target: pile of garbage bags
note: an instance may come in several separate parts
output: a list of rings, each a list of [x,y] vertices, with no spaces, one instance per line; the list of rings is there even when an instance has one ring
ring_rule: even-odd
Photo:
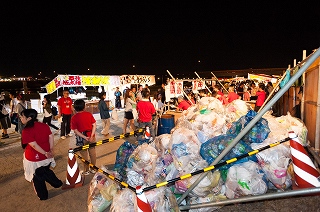
[[[256,112],[249,110],[249,106],[243,100],[236,100],[227,105],[222,105],[220,101],[212,97],[204,97],[197,104],[190,107],[177,121],[176,126],[172,129],[170,134],[165,134],[158,136],[150,144],[141,142],[137,146],[126,142],[121,145],[117,152],[117,157],[114,170],[112,170],[113,175],[133,187],[139,186],[146,187],[155,185],[208,167],[246,126],[256,116]],[[291,161],[290,147],[287,142],[274,147],[208,172],[206,176],[188,195],[182,204],[192,204],[209,202],[235,198],[247,195],[257,195],[266,193],[270,189],[285,190],[291,187],[291,175],[288,171]],[[275,117],[267,112],[231,150],[220,162],[226,161],[288,137],[288,131],[294,131],[297,135],[302,144],[306,144],[307,129],[303,123],[289,114],[281,117]],[[88,202],[89,211],[101,211],[102,206],[111,205],[110,211],[137,211],[136,194],[128,188],[122,189],[109,179],[104,178],[101,173],[97,173],[91,183]],[[145,194],[153,211],[178,211],[177,199],[198,179],[200,175],[197,175],[178,181],[172,184],[147,191]],[[189,210],[192,211],[212,211],[213,207]]]

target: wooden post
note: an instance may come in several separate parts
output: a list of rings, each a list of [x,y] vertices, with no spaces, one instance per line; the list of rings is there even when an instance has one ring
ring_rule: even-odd
[[[303,85],[302,90],[301,105],[301,120],[304,121],[304,112],[305,104],[304,106],[305,102],[305,72],[303,72],[302,77],[302,87]],[[303,56],[302,60],[303,62],[306,58],[306,50],[303,50],[303,54],[302,58]]]

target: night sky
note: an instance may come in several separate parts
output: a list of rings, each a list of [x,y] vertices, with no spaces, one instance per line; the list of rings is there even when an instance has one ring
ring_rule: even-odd
[[[319,1],[305,1],[282,3],[270,1],[195,1],[188,3],[181,1],[114,1],[100,4],[95,1],[86,1],[86,3],[75,1],[71,3],[51,1],[40,1],[33,3],[26,1],[26,3],[1,3],[0,68],[0,75],[35,75],[41,71],[45,75],[49,76],[54,72],[62,74],[104,74],[108,75],[129,74],[165,74],[167,69],[174,73],[184,73],[198,71],[207,71],[254,68],[284,68],[293,63],[293,59],[301,60],[303,50],[307,50],[307,56],[315,49],[320,48],[320,9]]]

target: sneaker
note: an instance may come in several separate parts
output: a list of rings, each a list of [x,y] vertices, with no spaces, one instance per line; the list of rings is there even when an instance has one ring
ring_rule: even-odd
[[[66,139],[66,136],[61,136],[62,141],[63,140]]]
[[[70,133],[66,136],[72,137],[74,135]]]
[[[90,173],[95,174],[96,172],[96,170],[92,169],[90,169]]]
[[[53,134],[57,135],[55,134],[60,134],[60,129],[59,129]]]
[[[10,138],[9,137],[9,135],[7,134],[3,134],[1,138],[2,139]]]
[[[80,174],[85,175],[89,175],[90,173],[90,171],[82,171],[82,173]]]

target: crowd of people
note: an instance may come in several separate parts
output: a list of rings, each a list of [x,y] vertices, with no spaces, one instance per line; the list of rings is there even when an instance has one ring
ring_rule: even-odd
[[[85,101],[81,99],[73,101],[69,96],[69,91],[64,89],[63,96],[57,101],[57,114],[53,113],[50,96],[46,95],[43,100],[43,119],[40,123],[37,118],[38,112],[34,109],[29,108],[23,94],[10,93],[10,108],[7,108],[5,100],[5,93],[2,92],[0,98],[0,122],[2,130],[2,135],[1,139],[5,139],[9,138],[8,129],[15,124],[14,133],[20,134],[22,147],[25,149],[23,162],[26,180],[32,182],[39,199],[44,200],[48,198],[48,192],[46,186],[46,182],[57,188],[62,186],[62,182],[56,177],[54,173],[49,167],[55,165],[54,156],[54,147],[53,143],[54,137],[50,127],[60,133],[60,139],[66,139],[67,136],[72,137],[71,130],[73,130],[75,137],[74,141],[76,146],[82,146],[95,141],[95,137],[97,127],[95,117],[89,112],[85,111]],[[137,127],[141,128],[149,128],[151,136],[150,141],[154,139],[156,135],[155,130],[158,115],[162,113],[163,108],[165,104],[165,85],[162,83],[162,87],[153,93],[152,101],[150,91],[147,85],[130,88],[127,87],[121,94],[118,87],[115,92],[115,110],[124,109],[123,134],[127,133],[128,124],[130,129],[134,131]],[[237,99],[242,99],[246,101],[256,100],[255,110],[259,111],[267,96],[273,91],[272,83],[259,83],[257,87],[254,82],[248,83],[241,83],[237,84],[230,84],[228,87],[228,93],[225,95],[219,85],[212,86],[209,91],[203,90],[196,94],[189,92],[176,98],[176,106],[178,111],[186,110],[204,96],[211,96],[220,100],[223,104],[227,104]],[[110,125],[110,108],[109,101],[105,101],[106,97],[106,92],[101,92],[99,95],[100,100],[98,105],[101,121],[103,126],[100,133],[105,136],[109,135]],[[83,158],[94,164],[96,163],[96,152],[94,146],[80,152]],[[86,175],[92,173],[96,173],[86,163],[81,174]],[[60,119],[60,128],[51,123],[53,117]],[[122,98],[124,104],[122,108],[121,102]],[[135,119],[137,122],[137,126],[135,124]]]
[[[185,95],[177,97],[178,107],[179,109],[183,110],[187,108],[191,105],[196,103],[198,101],[203,97],[207,97],[210,96],[219,99],[222,103],[224,105],[228,104],[235,100],[240,99],[244,101],[254,101],[255,105],[254,110],[257,111],[261,108],[267,97],[272,93],[273,89],[273,85],[270,81],[268,82],[261,82],[257,83],[251,80],[237,82],[233,81],[225,85],[219,84],[214,85],[206,89],[200,90],[196,94],[192,92],[191,88],[185,87],[184,90]]]

